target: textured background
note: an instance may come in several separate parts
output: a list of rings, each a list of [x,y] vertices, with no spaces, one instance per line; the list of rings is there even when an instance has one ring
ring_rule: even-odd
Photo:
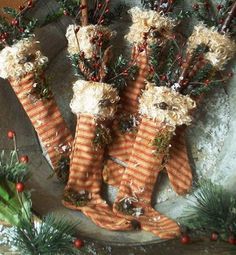
[[[6,138],[7,130],[13,129],[17,132],[20,151],[23,154],[27,153],[31,160],[31,168],[34,173],[33,178],[28,185],[33,188],[33,198],[34,210],[41,215],[53,211],[58,213],[63,217],[68,217],[80,222],[79,231],[82,235],[87,237],[111,244],[114,243],[121,245],[156,243],[160,241],[154,236],[145,232],[131,233],[123,233],[111,232],[98,228],[80,213],[70,211],[62,207],[60,203],[63,186],[57,183],[55,179],[46,180],[52,171],[42,154],[35,133],[14,94],[6,81],[0,80],[0,149],[11,148]],[[189,152],[193,167],[199,177],[207,177],[221,183],[228,189],[235,190],[236,172],[235,174],[236,152],[236,146],[232,141],[236,141],[236,113],[234,109],[236,98],[235,78],[227,88],[228,91],[220,90],[212,94],[204,100],[201,110],[197,114],[193,125],[188,131],[188,138]],[[37,31],[37,35],[41,43],[44,54],[48,56],[50,60],[50,64],[48,72],[52,77],[53,83],[53,90],[62,111],[72,130],[74,129],[74,118],[69,109],[69,103],[72,95],[71,86],[73,79],[70,66],[66,58],[66,41],[64,35],[66,27],[71,22],[69,18],[63,17],[59,22],[51,24]],[[186,198],[181,198],[177,197],[169,186],[168,181],[164,174],[161,180],[157,183],[154,201],[155,208],[175,218],[181,215],[182,210],[186,203]],[[139,248],[133,250],[134,254],[149,254],[159,248],[162,248],[164,254],[173,254],[174,247],[184,254],[184,249],[174,242],[167,243],[149,246],[143,249]],[[37,5],[33,12],[34,16],[41,18],[47,13],[52,11],[55,5],[55,1],[51,0],[39,0]],[[119,43],[115,44],[117,54],[123,50],[124,42],[121,35],[125,34],[129,24],[129,20],[125,18],[118,23],[114,24],[114,28],[119,32]],[[211,250],[211,246],[197,243],[189,248],[193,253],[196,248],[199,255]],[[103,192],[111,198],[114,194],[114,190],[105,188]],[[140,2],[138,1],[125,1],[128,3],[136,4]],[[17,2],[17,7],[19,1],[9,1],[12,4]],[[218,246],[218,254],[223,254]],[[6,1],[0,0],[0,6]],[[185,1],[189,5],[192,1]],[[220,247],[224,250],[228,249]]]

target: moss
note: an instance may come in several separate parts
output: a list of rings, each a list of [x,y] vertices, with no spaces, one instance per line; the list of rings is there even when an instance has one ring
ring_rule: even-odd
[[[44,77],[44,74],[41,73],[40,75],[35,75],[35,83],[33,87],[29,93],[29,96],[35,100],[35,101],[40,100],[48,100],[52,98],[53,96],[50,86],[50,81],[49,79]]]
[[[117,204],[117,206],[116,206],[118,211],[122,212],[123,214],[135,216],[137,213],[138,212],[139,212],[139,216],[144,214],[144,210],[141,208],[136,208],[134,204],[130,201],[126,199],[124,199],[124,200]]]
[[[112,142],[112,139],[110,129],[101,124],[100,124],[96,127],[95,136],[93,140],[93,143],[96,149],[104,147]]]
[[[63,155],[60,159],[55,170],[55,172],[57,176],[57,177],[62,183],[66,184],[68,180],[69,176],[70,160],[69,156],[65,156]]]
[[[76,192],[72,190],[66,190],[63,197],[65,201],[71,203],[76,206],[78,207],[82,207],[87,205],[90,200],[90,193],[87,191]]]
[[[137,120],[135,116],[131,115],[126,115],[124,114],[121,116],[120,117],[118,125],[119,129],[122,134],[126,133],[130,133],[137,132]]]
[[[172,133],[170,132],[161,132],[157,134],[153,142],[153,146],[157,147],[156,148],[156,149],[155,153],[158,154],[164,154],[168,153],[170,141],[172,137]]]

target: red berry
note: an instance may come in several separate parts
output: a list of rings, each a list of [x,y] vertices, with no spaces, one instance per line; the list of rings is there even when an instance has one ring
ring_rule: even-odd
[[[209,3],[205,3],[205,8],[208,9],[210,8],[210,4]]]
[[[199,8],[199,4],[193,4],[192,8],[195,10],[198,10]]]
[[[108,8],[106,8],[105,13],[109,13],[110,11],[110,9]]]
[[[4,32],[4,33],[0,35],[0,39],[2,40],[6,40],[8,38],[9,34],[6,32]]]
[[[167,80],[167,76],[165,75],[163,75],[159,78],[163,81],[166,81]]]
[[[63,13],[65,16],[69,16],[69,14],[67,10],[64,10]]]
[[[24,31],[24,29],[23,28],[19,28],[19,30],[22,34]]]
[[[230,236],[228,240],[229,244],[236,245],[236,238],[234,236]]]
[[[11,22],[12,25],[14,26],[18,26],[19,24],[19,20],[15,19],[14,18]]]
[[[19,10],[21,11],[25,9],[25,6],[21,5],[20,7],[19,5]]]
[[[77,238],[74,242],[74,246],[78,249],[82,248],[84,246],[84,242],[82,240],[78,239]]]
[[[217,10],[220,11],[223,7],[224,6],[220,4],[218,5],[217,6]]]
[[[99,9],[103,8],[102,7],[102,3],[99,3],[98,6]]]
[[[23,183],[20,182],[16,184],[16,190],[21,193],[22,192],[24,191],[25,187]]]
[[[27,155],[24,155],[20,157],[20,162],[26,164],[29,162],[29,159]]]
[[[110,3],[110,0],[106,0],[106,3]]]
[[[28,7],[32,7],[33,3],[33,2],[34,1],[30,0],[28,2]]]
[[[191,241],[190,237],[186,234],[184,235],[182,235],[180,241],[182,244],[189,244]]]
[[[105,18],[102,18],[99,23],[102,24],[103,24],[105,20],[103,19]]]
[[[204,81],[205,85],[209,85],[211,81],[207,79],[206,81],[205,79],[205,83]]]
[[[123,70],[123,75],[126,76],[130,75],[129,74],[127,70],[125,70],[124,72]]]
[[[210,240],[213,241],[217,241],[219,236],[220,235],[216,232],[213,232],[211,235]]]
[[[8,131],[7,135],[9,139],[13,139],[16,135],[14,131]]]
[[[224,19],[220,19],[219,22],[219,24],[223,24],[224,23]]]
[[[234,73],[233,72],[229,72],[228,75],[229,79],[230,78],[234,76]]]

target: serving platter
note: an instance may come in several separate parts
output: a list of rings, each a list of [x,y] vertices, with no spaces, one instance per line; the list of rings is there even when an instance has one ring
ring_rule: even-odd
[[[10,150],[11,146],[5,135],[10,128],[17,132],[17,141],[20,153],[29,155],[30,161],[30,166],[32,173],[32,177],[27,185],[33,190],[32,195],[34,212],[40,216],[54,211],[61,217],[65,217],[78,223],[78,232],[81,236],[99,242],[119,246],[126,246],[152,245],[162,241],[155,236],[144,231],[122,232],[113,232],[102,229],[95,225],[81,213],[69,210],[62,206],[61,201],[64,185],[58,182],[56,178],[47,178],[52,174],[52,170],[41,147],[36,134],[15,95],[6,81],[0,80],[0,117],[1,149]],[[228,86],[208,95],[201,104],[201,109],[196,113],[193,125],[188,128],[187,137],[189,155],[195,175],[195,180],[202,178],[208,178],[217,183],[221,184],[227,189],[235,192],[236,173],[235,169],[236,161],[236,144],[232,141],[236,141],[236,113],[235,109],[236,95],[235,77]],[[72,83],[74,79],[70,65],[67,59],[65,32],[67,26],[72,22],[68,17],[64,17],[59,21],[45,26],[37,31],[37,37],[40,42],[44,54],[49,57],[50,63],[47,73],[52,77],[52,88],[57,102],[70,128],[74,131],[75,125],[75,119],[69,108],[69,104],[72,97]],[[167,177],[164,173],[157,182],[153,198],[153,205],[156,209],[174,219],[180,218],[183,214],[184,209],[191,198],[191,194],[184,197],[177,196],[170,187]],[[125,17],[113,26],[118,32],[118,41],[114,44],[117,55],[123,51],[125,43],[122,37],[126,33],[130,20]],[[39,0],[31,14],[36,17],[42,19],[47,13],[52,11],[56,4],[54,0]],[[104,196],[111,204],[116,194],[116,189],[104,185]],[[139,1],[130,1],[130,5],[138,5]],[[192,1],[186,1],[189,6]],[[235,64],[233,68],[236,72]]]

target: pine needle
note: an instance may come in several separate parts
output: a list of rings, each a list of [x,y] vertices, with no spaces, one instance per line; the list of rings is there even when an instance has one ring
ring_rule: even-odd
[[[33,255],[46,255],[65,254],[69,255],[78,254],[78,250],[73,246],[73,237],[76,232],[76,228],[77,224],[71,224],[66,220],[62,218],[58,218],[51,214],[42,219],[41,225],[37,225],[37,223],[32,223],[26,220],[22,220],[20,227],[17,227],[15,234],[15,242],[14,244],[22,254]]]
[[[28,179],[29,175],[27,164],[22,163],[18,161],[17,155],[16,151],[11,151],[9,157],[6,157],[5,153],[3,150],[0,156],[0,177],[5,179],[11,182],[15,183],[20,182],[24,182]]]
[[[199,188],[194,195],[194,201],[192,201],[186,209],[186,213],[188,216],[183,219],[183,224],[192,229],[194,229],[210,233],[214,231],[220,234],[223,239],[227,237],[236,235],[236,202],[235,195],[225,190],[222,186],[214,184],[208,180],[201,183]]]

